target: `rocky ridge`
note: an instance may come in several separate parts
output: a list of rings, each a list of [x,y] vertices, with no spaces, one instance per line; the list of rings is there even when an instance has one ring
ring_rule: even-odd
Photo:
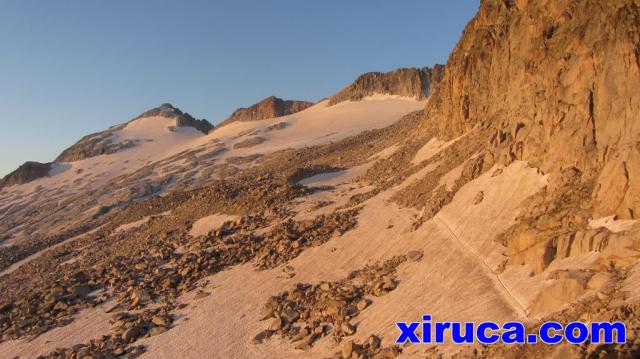
[[[192,127],[205,134],[208,133],[215,127],[205,119],[196,119],[188,113],[184,113],[179,109],[166,102],[159,107],[147,111],[132,120],[133,121],[140,118],[151,117],[158,117],[172,118],[176,119],[176,127]]]
[[[4,177],[0,180],[0,190],[6,187],[18,184],[22,184],[30,182],[36,179],[44,177],[48,175],[51,168],[52,163],[42,163],[29,161],[23,164],[15,170]]]
[[[397,95],[397,96],[415,98],[421,100],[429,96],[434,88],[440,83],[444,74],[444,65],[436,65],[432,68],[427,67],[419,68],[402,68],[384,73],[380,72],[369,72],[360,76],[352,83],[334,95],[329,98],[329,105],[333,105],[345,101],[357,101],[368,96],[376,94]]]
[[[240,108],[236,110],[218,126],[222,126],[237,121],[256,121],[284,116],[299,112],[313,105],[314,103],[305,101],[295,100],[284,100],[274,96],[270,96],[255,104],[247,108]]]

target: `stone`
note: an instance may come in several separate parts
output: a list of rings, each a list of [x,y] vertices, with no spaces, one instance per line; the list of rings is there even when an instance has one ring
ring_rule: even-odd
[[[295,348],[301,350],[305,350],[309,348],[315,339],[317,335],[313,333],[296,342],[294,345]]]
[[[483,191],[479,191],[476,195],[473,200],[473,204],[476,205],[482,202],[484,198],[484,193]]]
[[[77,285],[72,288],[72,290],[73,294],[79,297],[84,297],[88,296],[92,291],[93,293],[93,289],[91,286],[87,285]]]
[[[384,279],[384,280],[382,288],[386,291],[390,291],[394,290],[397,286],[397,285],[393,279],[388,277]]]
[[[331,301],[331,302],[327,304],[326,313],[331,316],[338,316],[341,314],[343,306],[342,306],[340,302],[335,301]]]
[[[203,291],[199,291],[194,295],[194,299],[197,300],[205,298],[209,296],[211,294],[208,292]]]
[[[370,335],[367,341],[370,347],[370,348],[374,349],[374,350],[379,348],[381,344],[381,343],[380,339],[376,336],[374,335]]]
[[[292,337],[292,341],[296,342],[302,339],[310,334],[310,331],[306,328],[302,328],[297,334]]]
[[[347,359],[351,358],[352,354],[354,351],[354,347],[355,345],[353,340],[349,340],[345,341],[342,347],[342,358]]]
[[[146,291],[141,289],[134,289],[130,297],[133,305],[136,305],[141,303],[145,303],[150,300],[150,297]]]
[[[282,314],[281,316],[286,322],[291,323],[295,322],[299,317],[299,313],[297,311],[290,309],[286,309]]]
[[[325,329],[324,325],[318,325],[320,326],[315,327],[312,334],[319,335],[323,334]]]
[[[355,326],[348,322],[344,322],[341,326],[341,330],[344,334],[348,335],[352,335],[354,334],[356,330]]]
[[[62,301],[58,301],[53,308],[55,310],[56,310],[60,311],[65,310],[69,307],[68,304]]]
[[[273,319],[269,325],[268,330],[274,332],[278,330],[279,330],[283,323],[281,318],[277,317]]]
[[[412,251],[407,252],[407,258],[413,261],[419,261],[423,256],[423,252],[421,251],[412,250]]]
[[[362,299],[364,300],[360,300],[357,304],[357,309],[360,311],[364,310],[369,305],[367,301],[368,300]]]
[[[274,316],[274,308],[272,304],[270,303],[266,303],[263,307],[261,311],[261,320],[267,319]]]
[[[263,330],[254,337],[253,342],[257,344],[262,342],[264,340],[271,336],[271,331],[267,330]]]
[[[128,329],[123,332],[122,337],[126,342],[130,342],[134,340],[138,337],[140,333],[139,328],[134,326],[134,327]]]
[[[151,321],[154,325],[164,327],[169,327],[170,325],[169,321],[163,317],[156,315],[154,316],[153,316]]]

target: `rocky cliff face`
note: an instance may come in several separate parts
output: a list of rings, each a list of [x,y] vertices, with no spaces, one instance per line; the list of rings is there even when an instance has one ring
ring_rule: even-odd
[[[23,184],[48,175],[51,168],[51,163],[27,162],[23,164],[14,171],[10,173],[0,180],[0,190],[6,187],[18,184]]]
[[[638,218],[640,214],[640,91],[640,50],[639,11],[637,1],[560,0],[516,1],[483,0],[478,13],[465,30],[462,38],[450,56],[442,85],[434,94],[425,111],[422,127],[434,131],[441,138],[454,138],[477,126],[490,132],[487,154],[499,161],[526,160],[550,174],[574,166],[584,181],[594,180],[590,206],[595,217],[614,214],[621,218]]]
[[[82,138],[73,145],[65,150],[56,158],[55,162],[69,162],[76,161],[101,155],[114,153],[127,148],[135,146],[135,143],[131,141],[125,141],[118,143],[113,143],[112,138],[113,133],[123,128],[127,125],[125,124],[112,127],[108,130],[88,135]],[[159,117],[172,118],[176,120],[176,126],[181,127],[193,127],[206,135],[214,127],[205,119],[200,120],[196,119],[189,114],[185,113],[169,104],[164,104],[159,107],[146,111],[129,122],[142,118],[151,117]]]
[[[270,96],[259,102],[247,108],[240,108],[233,112],[231,116],[221,123],[220,125],[225,125],[237,121],[255,121],[283,116],[296,113],[305,109],[313,105],[313,103],[311,102],[295,100],[284,100],[274,96]]]
[[[377,94],[386,94],[423,99],[430,95],[432,90],[441,80],[444,74],[444,65],[436,65],[432,68],[426,67],[420,69],[414,68],[403,68],[384,73],[378,72],[372,72],[366,73],[360,76],[351,84],[330,98],[329,105],[333,105],[345,101],[358,101],[365,97]]]

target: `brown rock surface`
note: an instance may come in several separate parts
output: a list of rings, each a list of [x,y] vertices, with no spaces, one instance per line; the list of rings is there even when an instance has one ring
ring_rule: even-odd
[[[596,200],[595,217],[614,214],[622,218],[637,218],[640,211],[640,122],[637,117],[640,106],[640,69],[637,50],[640,43],[637,2],[631,1],[564,0],[560,1],[487,1],[482,1],[478,13],[466,28],[462,38],[450,56],[442,86],[434,94],[425,111],[422,127],[434,130],[439,138],[455,138],[477,125],[491,130],[489,150],[499,161],[526,160],[548,173],[574,165],[588,177],[598,179],[592,198]]]
[[[311,102],[296,100],[284,100],[274,96],[270,96],[259,102],[247,108],[240,108],[233,112],[230,117],[223,121],[219,126],[225,125],[237,121],[255,121],[289,115],[299,112],[313,105],[313,103]]]
[[[423,99],[429,96],[433,87],[437,85],[441,80],[444,74],[444,65],[436,65],[432,68],[426,67],[420,69],[416,68],[403,68],[384,73],[378,72],[369,72],[360,76],[351,84],[336,94],[330,97],[329,101],[329,105],[333,105],[345,101],[356,101],[368,96],[376,94],[386,94]]]
[[[201,119],[199,120],[195,118],[188,113],[184,113],[179,109],[166,102],[159,107],[146,111],[133,120],[146,117],[156,117],[156,116],[176,119],[176,126],[181,127],[192,127],[205,134],[206,134],[215,127],[209,123],[206,119]]]
[[[638,9],[634,2],[485,0],[451,57],[444,82],[422,113],[411,113],[387,128],[363,132],[339,141],[299,149],[227,158],[225,164],[234,168],[236,175],[196,183],[200,186],[109,206],[91,221],[59,219],[54,215],[83,213],[82,197],[55,207],[35,207],[18,216],[12,207],[0,208],[0,229],[35,223],[45,228],[49,217],[66,224],[63,230],[0,249],[0,269],[54,244],[60,244],[0,279],[0,345],[14,345],[17,340],[47,335],[78,321],[80,311],[103,306],[113,316],[111,332],[103,332],[91,341],[60,345],[50,357],[133,357],[166,343],[183,344],[191,323],[203,318],[184,316],[186,311],[213,305],[205,327],[206,342],[220,357],[233,351],[240,358],[257,351],[277,357],[315,357],[342,349],[334,357],[372,358],[419,355],[412,346],[390,347],[390,331],[380,324],[393,303],[406,307],[413,298],[406,293],[421,293],[445,319],[459,319],[442,298],[454,298],[470,308],[464,316],[489,308],[499,309],[485,315],[512,316],[519,304],[530,328],[545,320],[625,320],[633,334],[640,332],[638,298],[640,225],[619,231],[589,224],[591,219],[612,213],[621,218],[637,218],[638,124],[636,113],[638,76]],[[427,96],[413,72],[400,70],[387,74],[366,74],[337,97],[348,101],[379,93],[414,96]],[[470,347],[473,356],[503,358],[576,356],[561,346],[509,346]],[[585,357],[637,357],[640,345],[636,335],[625,345],[574,347]],[[351,171],[366,164],[361,176],[343,184],[304,187],[298,180],[314,175]],[[203,151],[183,151],[162,161],[170,165],[185,162],[187,167],[234,146],[222,143]],[[200,235],[190,235],[195,220],[217,214],[238,215]],[[495,293],[479,301],[464,284],[464,275],[484,280],[478,291]],[[514,160],[528,160],[533,168],[525,169],[537,182],[518,181],[512,167],[528,165]],[[220,325],[243,324],[241,336],[223,336]],[[149,166],[125,178],[138,185],[153,168]],[[251,128],[231,141],[260,141]],[[172,106],[153,110],[148,116],[173,116]],[[303,204],[321,204],[308,213],[294,212]],[[417,156],[436,135],[434,152]],[[281,121],[269,127],[273,132],[290,125]],[[254,288],[249,278],[257,277],[265,284]],[[212,171],[223,171],[219,164],[209,164]],[[138,226],[115,230],[144,219]],[[375,155],[394,147],[387,157]],[[363,258],[377,264],[364,266]]]
[[[247,148],[255,146],[260,144],[264,142],[266,140],[265,139],[261,137],[255,136],[239,142],[235,144],[234,144],[233,148],[235,149],[242,148]]]
[[[384,295],[396,289],[397,285],[395,275],[397,267],[408,260],[406,256],[398,256],[379,264],[369,266],[352,272],[347,278],[334,282],[323,282],[317,285],[297,283],[288,291],[272,297],[263,306],[264,319],[275,317],[268,326],[268,330],[273,334],[287,337],[297,343],[296,348],[303,349],[313,346],[313,342],[323,336],[331,334],[336,341],[341,341],[344,337],[354,335],[357,331],[357,326],[351,322],[367,307],[367,297],[376,298]],[[380,345],[379,339],[374,337],[373,341],[376,345],[371,344],[372,350],[376,350]],[[260,333],[255,338],[262,337]]]
[[[51,168],[51,163],[26,162],[12,172],[8,174],[0,180],[0,190],[6,187],[18,184],[23,184],[48,175]]]

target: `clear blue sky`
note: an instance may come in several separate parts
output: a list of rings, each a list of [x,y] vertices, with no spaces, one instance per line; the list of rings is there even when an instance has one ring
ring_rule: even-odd
[[[27,160],[48,162],[83,135],[126,121],[147,109],[169,102],[199,118],[205,118],[214,124],[226,118],[235,108],[252,104],[269,95],[314,101],[336,92],[364,71],[384,71],[407,66],[420,67],[445,62],[466,24],[477,11],[478,0],[456,0],[444,1],[412,0],[394,1],[368,0],[310,1],[306,0],[152,1],[111,0],[107,1],[68,0],[64,1],[2,0],[0,8],[0,177]]]

